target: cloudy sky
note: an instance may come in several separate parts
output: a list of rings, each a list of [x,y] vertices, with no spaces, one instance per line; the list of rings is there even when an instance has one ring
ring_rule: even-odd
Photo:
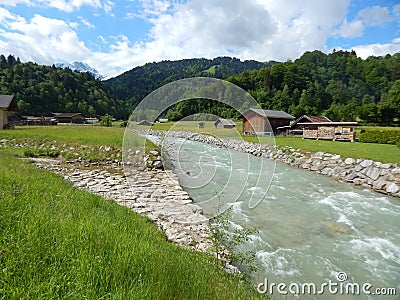
[[[354,49],[360,57],[365,58],[371,55],[382,55],[400,52],[400,5],[398,0],[128,0],[0,0],[0,53],[5,55],[12,54],[19,57],[23,61],[34,61],[40,64],[52,64],[58,62],[82,61],[95,68],[105,76],[111,77],[148,62],[198,57],[234,56],[241,59],[272,60],[284,61],[297,58],[305,51],[318,49],[328,53],[334,49]]]

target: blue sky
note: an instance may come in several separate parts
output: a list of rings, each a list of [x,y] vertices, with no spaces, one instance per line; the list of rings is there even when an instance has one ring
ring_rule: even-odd
[[[5,55],[12,54],[19,57],[23,61],[34,61],[40,64],[81,61],[90,65],[109,78],[148,62],[198,57],[236,56],[241,59],[272,60],[284,61],[297,58],[306,51],[319,50],[328,53],[335,49],[354,49],[360,57],[365,58],[371,55],[382,55],[400,52],[400,2],[391,0],[245,0],[55,0],[0,0],[0,53]]]

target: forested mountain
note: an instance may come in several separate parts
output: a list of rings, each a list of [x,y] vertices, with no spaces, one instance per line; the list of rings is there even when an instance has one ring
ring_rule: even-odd
[[[179,79],[198,76],[207,76],[226,79],[248,91],[265,109],[283,110],[297,117],[303,114],[324,115],[335,121],[357,121],[374,124],[399,124],[400,112],[400,53],[380,57],[358,58],[354,51],[335,51],[329,54],[314,51],[304,53],[299,59],[282,63],[272,62],[242,61],[234,58],[222,57],[211,60],[205,59],[190,59],[146,64],[104,82],[95,79],[92,74],[76,72],[68,68],[58,68],[54,66],[41,66],[31,62],[22,63],[12,55],[6,57],[0,55],[0,88],[2,94],[14,94],[18,102],[21,114],[40,115],[52,112],[80,112],[90,116],[110,114],[118,118],[127,118],[139,101],[162,85]],[[234,109],[209,100],[196,99],[180,102],[165,113],[166,117],[173,120],[201,112],[232,118],[238,115]]]
[[[19,59],[11,55],[6,58],[4,55],[0,55],[0,94],[14,94],[19,106],[20,114],[25,115],[43,115],[53,112],[80,112],[90,116],[104,115],[108,113],[116,117],[127,117],[128,114],[122,101],[116,100],[107,87],[102,81],[96,80],[92,74],[73,71],[68,68],[58,68],[54,66],[45,66],[30,62],[26,63],[21,63]]]
[[[129,108],[132,109],[147,95],[165,84],[181,79],[186,78],[203,76],[224,79],[230,76],[239,74],[247,70],[257,70],[268,67],[278,63],[274,61],[266,62],[265,63],[252,60],[242,61],[236,58],[226,57],[219,57],[211,60],[203,58],[186,59],[175,61],[164,61],[156,63],[148,63],[142,66],[137,67],[118,76],[105,81],[110,88],[113,94],[119,99],[124,100]]]
[[[399,123],[400,113],[400,53],[378,57],[371,56],[365,60],[359,59],[354,51],[334,51],[328,55],[318,51],[304,53],[301,57],[293,62],[290,61],[257,71],[247,71],[239,75],[230,77],[226,80],[238,85],[251,93],[254,98],[266,109],[273,109],[284,110],[297,117],[304,114],[319,115],[324,115],[335,121],[360,121],[366,123],[390,124]]]

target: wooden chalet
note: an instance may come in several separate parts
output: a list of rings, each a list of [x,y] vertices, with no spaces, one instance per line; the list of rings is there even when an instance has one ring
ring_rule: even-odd
[[[16,101],[14,97],[14,95],[0,95],[0,130],[3,129],[7,129],[12,127],[14,123],[10,123],[9,120],[14,115],[17,110],[18,112],[18,106]]]
[[[243,135],[271,135],[278,132],[279,127],[289,126],[290,121],[294,120],[294,117],[287,113],[282,111],[272,110],[267,110],[251,108],[242,113],[243,123]]]
[[[53,113],[54,118],[56,119],[58,123],[67,123],[80,124],[84,124],[85,122],[86,117],[83,114],[79,113]]]
[[[216,128],[220,128],[218,129],[227,128],[225,129],[235,128],[236,125],[234,121],[229,119],[219,118],[214,122],[215,129]]]

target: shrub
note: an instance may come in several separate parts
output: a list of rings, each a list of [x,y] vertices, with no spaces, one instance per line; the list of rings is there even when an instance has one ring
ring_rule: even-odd
[[[370,143],[389,144],[399,144],[400,142],[400,130],[362,130],[359,135],[359,141],[365,143]]]

